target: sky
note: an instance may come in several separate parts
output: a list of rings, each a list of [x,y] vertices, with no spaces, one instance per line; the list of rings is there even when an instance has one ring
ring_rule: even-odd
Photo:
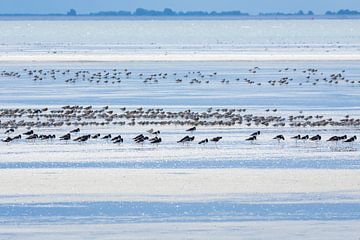
[[[128,10],[132,11],[139,7],[158,10],[168,7],[178,11],[202,10],[209,11],[239,10],[243,12],[247,12],[252,14],[256,14],[260,12],[295,12],[299,10],[309,11],[310,9],[316,13],[323,13],[328,10],[351,9],[360,11],[360,0],[220,0],[133,0],[0,0],[0,13],[65,13],[71,8],[76,9],[78,13],[85,13],[101,11],[116,10]]]

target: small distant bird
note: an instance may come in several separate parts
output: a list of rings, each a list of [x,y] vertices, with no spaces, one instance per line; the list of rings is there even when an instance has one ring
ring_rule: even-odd
[[[26,138],[27,139],[29,140],[36,139],[38,138],[38,135],[37,134],[33,134]]]
[[[32,130],[29,131],[24,133],[24,135],[30,135],[34,134],[34,131]]]
[[[296,135],[296,136],[291,137],[291,139],[300,140],[301,138],[301,136],[300,135]]]
[[[78,128],[71,130],[70,133],[75,133],[80,132],[80,129]]]
[[[123,143],[124,140],[123,139],[120,135],[117,137],[112,139],[113,143],[115,144],[119,143]]]
[[[140,134],[136,136],[132,139],[135,140],[139,139],[144,138],[144,135],[142,134]]]
[[[255,135],[250,137],[244,140],[248,141],[253,141],[257,140],[257,136]]]
[[[301,140],[305,141],[309,139],[309,135],[304,135],[306,136],[301,137]]]
[[[101,138],[104,139],[111,139],[111,134],[109,134],[103,137]]]
[[[344,142],[348,143],[356,141],[357,139],[356,135],[352,137],[344,141]]]
[[[208,139],[207,138],[205,139],[200,141],[198,144],[203,144],[208,143]]]
[[[178,143],[182,143],[189,142],[193,141],[195,138],[194,136],[190,137],[191,136],[187,136],[183,137],[180,141],[179,139]]]
[[[71,138],[71,134],[69,133],[67,134],[66,134],[60,137],[60,140],[70,140]]]
[[[111,139],[111,141],[115,141],[115,142],[119,140],[123,140],[121,136],[122,135],[118,135],[118,136]]]
[[[259,131],[253,133],[249,136],[258,136],[262,133]]]
[[[13,136],[12,140],[21,139],[21,135],[18,135],[14,137]]]
[[[137,143],[143,143],[144,141],[150,139],[146,136],[144,137],[143,135],[143,137],[135,139],[134,141]]]
[[[7,138],[1,140],[2,142],[6,142],[7,143],[12,141],[13,139],[11,137],[7,137]]]
[[[316,135],[312,137],[308,140],[313,141],[320,141],[321,140],[321,136],[320,135]]]
[[[284,142],[285,139],[283,135],[277,135],[277,136],[273,138],[273,139],[278,141],[279,143],[282,139]]]
[[[12,128],[11,128],[7,130],[6,129],[5,134],[9,134],[14,132],[15,130]]]
[[[196,127],[192,127],[188,129],[185,131],[191,132],[196,131]]]
[[[91,137],[92,139],[96,139],[100,137],[100,134],[96,134]]]
[[[153,140],[149,143],[154,144],[159,143],[163,140],[160,138],[155,137],[157,138]]]
[[[339,137],[337,136],[333,136],[331,137],[326,141],[339,141]]]
[[[219,137],[215,137],[210,140],[211,141],[216,143],[220,141],[222,138],[221,136],[217,136]]]

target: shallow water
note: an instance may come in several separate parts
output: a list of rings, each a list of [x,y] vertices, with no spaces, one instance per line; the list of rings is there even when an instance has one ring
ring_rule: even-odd
[[[324,141],[333,135],[359,135],[359,126],[285,127],[236,125],[232,126],[201,126],[193,133],[196,143],[178,144],[178,140],[189,133],[184,130],[191,126],[119,126],[82,126],[80,134],[121,134],[125,141],[120,146],[104,140],[91,140],[85,143],[65,142],[59,140],[37,141],[20,140],[12,143],[0,143],[0,239],[85,239],[208,239],[210,235],[217,239],[357,239],[360,235],[358,228],[360,217],[360,166],[359,143],[331,143]],[[47,62],[2,62],[0,70],[20,72],[21,78],[0,77],[0,108],[43,108],[58,109],[64,105],[93,105],[96,110],[107,105],[116,112],[122,107],[133,110],[139,107],[150,108],[163,108],[169,111],[205,111],[209,108],[246,108],[246,114],[265,116],[319,115],[339,121],[347,115],[355,119],[360,117],[360,69],[358,61],[264,61],[143,62]],[[197,51],[206,53],[227,52],[259,54],[264,52],[305,53],[358,53],[360,37],[358,20],[280,21],[251,21],[96,21],[56,22],[20,21],[0,22],[0,50],[2,54],[29,54],[56,51],[68,53],[155,53],[174,52],[187,53]],[[78,80],[74,83],[65,83],[77,70],[86,70],[92,73],[114,68],[122,70],[126,68],[133,73],[129,78],[121,76],[121,83],[100,83]],[[163,142],[154,146],[149,144],[137,145],[131,141],[133,137],[150,128],[160,129]],[[69,74],[58,74],[55,80],[46,78],[35,82],[24,69],[70,69]],[[62,135],[76,126],[33,128],[37,133]],[[322,134],[323,140],[319,142],[290,141],[290,136]],[[342,81],[336,84],[320,81],[313,85],[316,78],[328,77],[334,73],[341,73],[348,82]],[[145,83],[139,73],[147,74],[170,73],[166,79],[159,79],[158,83]],[[199,146],[196,141],[217,136],[224,137],[219,143]],[[271,86],[267,81],[285,77],[294,78],[288,84]],[[255,144],[244,140],[257,129],[263,132]],[[192,78],[199,78],[196,71],[201,71],[210,83],[190,83]],[[301,70],[316,68],[320,70],[307,82],[306,75]],[[279,143],[271,138],[283,133],[287,141]],[[64,34],[53,34],[54,25]],[[18,128],[14,134],[26,132],[26,128]],[[256,66],[260,68],[255,74],[248,71]],[[245,83],[244,78],[252,79],[256,84]],[[175,83],[176,78],[183,78],[183,83]],[[8,136],[1,130],[0,138]],[[298,69],[284,72],[284,68]],[[1,117],[0,121],[7,121],[8,117]],[[278,111],[265,112],[270,108]]]

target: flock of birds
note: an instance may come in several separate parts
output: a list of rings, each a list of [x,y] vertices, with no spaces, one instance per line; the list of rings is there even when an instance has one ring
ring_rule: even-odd
[[[291,114],[282,115],[280,110],[274,108],[250,113],[251,110],[243,108],[207,108],[202,111],[182,110],[177,111],[160,108],[150,108],[146,109],[141,107],[129,109],[125,107],[112,109],[108,106],[103,107],[83,106],[76,105],[72,106],[67,105],[59,108],[6,108],[0,109],[0,129],[15,128],[44,128],[68,126],[73,126],[77,127],[86,126],[107,126],[111,125],[120,126],[181,126],[218,126],[265,127],[283,127],[304,128],[309,127],[313,128],[322,127],[360,127],[360,118],[352,117],[348,114],[341,118],[331,117],[319,114],[305,114],[301,111],[295,112]]]
[[[115,135],[109,134],[101,135],[100,133],[92,134],[79,135],[80,131],[80,128],[76,128],[63,135],[58,138],[61,141],[72,141],[81,143],[93,139],[99,139],[106,140],[114,144],[120,144],[124,142],[124,140],[121,135]],[[53,140],[57,138],[56,136],[55,134],[38,134],[33,131],[35,130],[29,130],[21,134],[11,137],[10,135],[15,133],[16,130],[14,128],[10,128],[3,133],[8,136],[0,140],[3,142],[10,143],[22,139],[30,141],[39,140]],[[153,128],[147,131],[148,136],[141,134],[136,136],[132,139],[135,143],[142,144],[148,142],[151,144],[158,144],[162,142],[162,138],[160,136],[160,130],[155,131]],[[197,144],[204,144],[209,142],[213,142],[215,143],[219,142],[222,138],[221,136],[217,136],[209,139],[207,138],[202,140]],[[193,142],[196,136],[190,136],[188,135],[176,142],[179,143],[186,143]],[[197,130],[195,126],[190,128],[185,131],[192,133]]]
[[[117,135],[107,134],[101,135],[100,133],[92,134],[88,134],[80,135],[80,128],[76,128],[63,135],[58,138],[61,141],[72,141],[80,143],[86,142],[90,140],[99,139],[105,140],[114,144],[120,144],[124,142],[123,136],[116,134]],[[16,130],[14,128],[10,128],[3,133],[8,136],[0,140],[3,142],[8,143],[18,141],[24,139],[32,142],[36,140],[53,140],[57,138],[56,136],[55,134],[38,134],[33,130],[29,130],[21,134],[11,137],[10,135],[15,133]],[[158,136],[162,133],[158,130],[151,129],[147,131],[147,135],[142,133],[132,138],[132,141],[138,144],[143,144],[147,142],[151,144],[158,144],[162,142],[162,138]],[[326,140],[329,142],[338,142],[351,143],[357,141],[357,136],[348,137],[346,134],[341,136],[333,136]],[[177,143],[187,144],[195,141],[195,136],[191,135],[197,130],[196,126],[189,128],[184,131],[191,133],[190,135],[187,135],[178,140]],[[322,140],[322,137],[318,134],[313,136],[305,135],[303,136],[297,135],[290,138],[296,141],[309,141],[318,142]],[[202,139],[196,143],[200,145],[212,142],[217,143],[224,138],[221,136],[217,136],[215,137]],[[255,142],[261,134],[261,131],[256,131],[249,136],[244,141]],[[280,142],[285,140],[284,135],[277,135],[272,139]]]
[[[341,83],[359,86],[360,80],[351,79],[345,77],[345,70],[333,73],[328,73],[322,72],[318,69],[314,68],[301,69],[293,68],[286,68],[275,70],[279,78],[265,81],[257,80],[257,74],[263,70],[258,67],[248,69],[246,72],[241,73],[241,77],[230,77],[222,76],[218,72],[204,73],[200,71],[190,71],[183,73],[166,73],[168,72],[153,73],[139,72],[135,73],[127,69],[117,69],[94,71],[96,70],[44,69],[28,69],[26,68],[21,71],[10,71],[4,70],[0,72],[0,76],[5,77],[20,78],[24,77],[29,78],[36,82],[51,80],[63,79],[67,83],[73,83],[84,82],[100,84],[119,84],[126,80],[133,80],[145,83],[158,83],[162,80],[171,80],[178,84],[186,82],[193,84],[208,84],[214,82],[219,82],[225,84],[232,82],[242,82],[246,84],[258,86],[265,84],[273,86],[285,86],[291,83],[295,83],[301,86],[305,84],[310,85],[318,85],[321,83],[336,85]]]

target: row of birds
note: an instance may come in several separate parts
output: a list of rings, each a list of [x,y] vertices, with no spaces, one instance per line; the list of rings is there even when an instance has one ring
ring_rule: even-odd
[[[204,126],[244,126],[249,127],[253,126],[260,127],[282,127],[286,126],[293,127],[324,127],[328,126],[337,127],[360,127],[360,118],[356,118],[352,117],[348,114],[339,119],[318,114],[314,115],[306,115],[301,111],[297,112],[293,115],[282,115],[280,110],[276,108],[271,108],[265,109],[265,113],[248,113],[247,109],[243,108],[216,108],[210,107],[203,111],[195,111],[190,109],[177,111],[160,108],[127,108],[125,107],[112,109],[108,106],[103,107],[83,106],[76,105],[72,106],[68,105],[60,108],[6,108],[0,109],[0,128],[34,128],[71,126],[78,127],[86,126],[125,125],[133,126],[137,125],[146,126],[162,126],[166,125],[185,126],[191,125]]]
[[[72,130],[63,136],[59,137],[60,140],[67,141],[71,140],[78,142],[85,142],[91,139],[102,139],[109,140],[115,144],[125,142],[121,135],[114,136],[110,134],[103,136],[99,133],[93,135],[89,134],[78,136],[72,139],[72,134],[76,134],[80,132],[80,127]],[[143,134],[139,134],[132,139],[136,143],[143,143],[147,141],[152,144],[157,144],[162,142],[162,138],[157,136],[161,133],[159,130],[155,131],[151,129],[146,132],[151,135],[150,137]],[[29,130],[23,134],[27,140],[36,140],[34,139],[45,140],[54,139],[56,138],[55,134],[41,135],[36,134],[33,130]],[[355,135],[349,138],[346,134],[341,136],[334,136],[330,137],[327,141],[332,142],[337,142],[341,141],[344,142],[349,143],[353,142],[357,140],[357,136]],[[313,136],[305,135],[303,136],[297,135],[290,138],[299,141],[297,140],[307,141],[307,140],[319,142],[322,138],[319,134]],[[218,143],[222,138],[221,136],[210,138],[210,139],[206,138],[198,142],[198,144],[204,144],[210,142]],[[186,136],[180,139],[177,143],[187,143],[195,141],[195,136],[186,135]],[[244,140],[253,142],[257,140],[261,133],[260,131],[256,131]],[[2,141],[8,143],[22,138],[21,134],[14,137],[7,136],[6,138],[2,139]],[[284,135],[276,135],[273,139],[279,141],[285,141]],[[9,134],[14,133],[15,129],[12,128],[5,131],[5,134]],[[191,127],[185,131],[193,133],[196,129],[196,127]]]
[[[75,83],[79,81],[86,81],[92,83],[121,83],[123,79],[127,79],[132,78],[141,80],[144,83],[157,83],[162,79],[174,79],[176,83],[181,83],[188,79],[190,84],[210,83],[211,78],[218,80],[222,83],[230,83],[229,79],[222,77],[216,72],[206,74],[200,71],[189,71],[186,73],[168,73],[164,72],[148,74],[144,73],[139,73],[135,74],[127,69],[122,70],[117,69],[97,71],[81,70],[73,71],[69,69],[64,70],[54,69],[49,70],[41,69],[28,69],[24,68],[22,73],[15,71],[1,71],[0,76],[6,77],[21,78],[23,73],[30,78],[34,81],[40,81],[48,79],[55,80],[59,78],[65,78],[65,83]],[[338,84],[342,82],[354,84],[360,83],[360,80],[351,80],[344,77],[345,69],[338,73],[332,73],[327,76],[322,72],[314,68],[310,68],[298,71],[305,75],[304,82],[300,82],[297,84],[301,85],[308,83],[316,86],[320,81],[331,84]],[[287,85],[295,79],[293,77],[283,76],[276,80],[268,80],[267,83],[273,86],[278,85]],[[292,72],[290,76],[294,76],[294,72],[299,70],[295,68],[278,69],[278,73],[287,73]],[[242,79],[244,83],[258,85],[262,85],[262,82],[255,82],[255,80],[249,79],[250,76]],[[252,77],[261,70],[259,67],[255,67],[247,70]],[[241,81],[239,77],[234,80],[237,81]]]

